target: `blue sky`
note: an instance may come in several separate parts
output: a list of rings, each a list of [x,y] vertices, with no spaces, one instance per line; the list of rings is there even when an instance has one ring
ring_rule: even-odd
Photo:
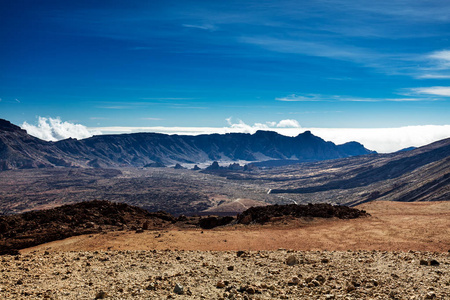
[[[450,1],[345,1],[341,0],[303,1],[53,1],[2,1],[0,13],[0,116],[17,124],[38,122],[38,117],[59,117],[64,121],[82,124],[88,127],[225,127],[242,121],[248,124],[278,124],[283,120],[296,120],[300,126],[307,128],[380,128],[425,125],[450,125]]]

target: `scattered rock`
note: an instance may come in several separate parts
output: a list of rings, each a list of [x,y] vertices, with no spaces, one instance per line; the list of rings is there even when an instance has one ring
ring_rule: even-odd
[[[178,283],[176,283],[174,288],[173,292],[180,295],[184,294],[184,289],[183,285],[182,285]]]
[[[420,265],[431,266],[439,266],[440,264],[437,260],[433,259],[427,260],[421,259],[420,261]]]
[[[288,281],[288,285],[298,285],[300,283],[300,279],[297,277],[293,277],[292,279]]]
[[[244,255],[245,253],[245,251],[240,250],[238,251],[237,251],[236,255],[237,253],[237,257],[240,257]]]
[[[437,260],[433,259],[429,261],[429,265],[432,266],[439,266],[440,264]]]
[[[289,250],[267,251],[241,251],[241,258],[236,257],[238,252],[157,250],[145,251],[105,251],[57,252],[49,251],[45,256],[43,250],[36,252],[25,252],[17,257],[7,255],[0,257],[0,299],[91,299],[129,299],[133,297],[137,299],[270,299],[378,299],[446,299],[449,290],[450,270],[450,257],[448,253],[426,252],[409,253],[380,251],[293,251]],[[317,263],[291,267],[283,264],[290,255]],[[439,261],[439,267],[419,267],[420,258],[429,262],[433,260]],[[371,259],[377,262],[373,265],[357,263],[360,259],[364,261]],[[318,263],[325,256],[330,260],[326,265]],[[90,262],[91,266],[86,268],[86,262]],[[227,271],[231,265],[234,272]],[[405,260],[405,255],[411,259]]]
[[[296,256],[292,255],[291,255],[286,259],[285,263],[290,266],[292,266],[298,264],[299,262]]]
[[[428,261],[423,259],[420,260],[420,265],[428,265]]]
[[[345,289],[346,292],[350,292],[355,290],[355,286],[353,284],[349,283],[347,283]]]
[[[150,228],[150,222],[149,221],[145,221],[142,226],[142,229],[145,230],[149,230]]]
[[[325,277],[320,274],[316,276],[315,280],[317,280],[320,284],[324,284],[325,280],[326,281]]]
[[[97,295],[96,293],[95,299],[104,299],[108,297],[108,294],[105,292],[101,290],[102,291],[97,292]]]

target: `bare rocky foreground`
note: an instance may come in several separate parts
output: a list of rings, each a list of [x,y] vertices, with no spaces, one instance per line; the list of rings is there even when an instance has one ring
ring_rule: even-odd
[[[448,253],[363,251],[312,251],[308,252],[280,250],[274,251],[155,251],[32,252],[19,256],[2,256],[0,270],[0,299],[228,299],[448,299],[450,292],[450,258]]]
[[[371,202],[357,207],[367,211],[371,216],[349,220],[335,219],[281,219],[277,222],[263,225],[235,225],[209,230],[194,228],[167,227],[159,230],[152,229],[141,232],[130,230],[103,232],[77,236],[21,250],[18,256],[5,255],[0,257],[0,299],[229,299],[450,299],[450,202],[418,203]]]

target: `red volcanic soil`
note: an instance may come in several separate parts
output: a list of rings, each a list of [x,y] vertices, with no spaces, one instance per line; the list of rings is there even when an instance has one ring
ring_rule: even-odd
[[[288,217],[281,218],[263,225],[230,225],[207,230],[195,228],[183,228],[173,225],[158,230],[152,229],[141,232],[131,231],[114,231],[82,235],[21,250],[22,254],[32,251],[67,251],[90,250],[196,250],[205,251],[212,250],[216,251],[237,250],[275,250],[280,248],[298,250],[370,250],[407,251],[411,250],[445,252],[450,251],[450,202],[403,203],[397,202],[380,202],[367,203],[356,207],[368,212],[370,216],[353,219],[298,218]]]

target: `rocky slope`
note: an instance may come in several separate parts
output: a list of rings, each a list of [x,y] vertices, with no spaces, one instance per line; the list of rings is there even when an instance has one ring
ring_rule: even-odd
[[[295,137],[282,136],[274,132],[264,131],[259,131],[252,135],[240,133],[191,136],[170,135],[154,133],[142,133],[115,135],[103,135],[81,140],[69,139],[57,142],[46,142],[30,136],[25,131],[5,120],[0,120],[0,170],[58,166],[111,167],[141,167],[155,163],[169,165],[179,163],[202,163],[216,160],[233,161],[241,160],[248,161],[257,161],[279,159],[292,159],[300,161],[313,161],[340,158],[371,153],[360,144],[355,142],[339,145],[324,141],[310,132],[306,132]]]
[[[243,182],[262,182],[270,189],[270,193],[302,203],[307,202],[315,203],[320,202],[327,202],[354,205],[375,200],[403,201],[407,202],[422,201],[450,201],[450,138],[449,138],[413,150],[387,154],[368,155],[335,160],[301,164],[257,170],[250,172],[237,172],[229,171],[218,174],[234,180],[239,180]]]
[[[66,167],[71,165],[71,162],[66,158],[64,153],[55,146],[54,143],[44,141],[27,134],[27,132],[19,127],[5,120],[0,119],[0,171],[4,170],[15,169],[43,168],[47,167],[62,166]]]

